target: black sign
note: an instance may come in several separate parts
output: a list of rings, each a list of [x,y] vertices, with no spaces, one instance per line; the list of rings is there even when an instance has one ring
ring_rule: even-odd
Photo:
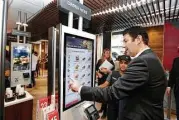
[[[65,10],[72,12],[89,20],[91,20],[91,9],[90,9],[87,7],[83,5],[76,0],[59,0],[60,9],[61,7],[64,11]]]
[[[15,35],[22,36],[31,37],[31,33],[30,32],[26,32],[13,29],[12,34]]]

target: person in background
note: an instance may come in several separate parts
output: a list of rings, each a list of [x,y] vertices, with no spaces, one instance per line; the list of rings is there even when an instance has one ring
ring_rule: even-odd
[[[34,86],[33,87],[36,85],[35,78],[36,67],[37,67],[38,56],[37,52],[33,51],[35,52],[32,52],[32,68],[31,75],[31,79],[32,85],[31,83],[30,87]]]
[[[5,88],[6,88],[10,87],[10,69],[11,71],[10,66],[10,56],[8,51],[6,51],[5,65]]]
[[[110,50],[108,49],[104,49],[103,51],[102,58],[98,60],[96,67],[96,74],[98,81],[98,85],[100,85],[104,83],[105,82],[108,75],[111,71],[112,70],[116,69],[115,68],[113,60],[111,58],[110,54]],[[106,118],[107,112],[107,104],[103,103],[102,102],[101,110],[100,108],[99,112],[103,112],[103,115],[101,117],[102,119]],[[110,70],[109,70],[105,68],[101,68],[100,70],[100,67],[105,60],[106,60],[112,64],[113,66],[114,67]]]
[[[40,60],[38,59],[36,67],[36,76],[37,78],[40,74]]]
[[[45,68],[47,71],[48,69],[48,54],[46,53],[44,58]]]
[[[104,83],[98,87],[103,88],[110,86],[118,80],[120,76],[121,77],[123,75],[127,68],[128,64],[131,60],[130,56],[124,55],[120,56],[116,59],[119,61],[119,71],[111,71],[113,72],[109,74],[105,82],[106,83]],[[120,100],[114,100],[108,103],[107,116],[107,120],[120,120],[120,117],[122,117],[123,108],[125,105],[125,100],[127,99],[121,99],[123,100],[118,101]]]
[[[164,120],[164,113],[163,104],[164,96],[167,84],[165,72],[163,67],[157,55],[148,47],[149,39],[147,32],[144,28],[136,26],[137,27],[132,27],[127,29],[123,31],[124,41],[125,47],[130,56],[135,58],[128,64],[128,67],[124,73],[113,85],[106,88],[92,87],[86,86],[82,86],[76,81],[70,81],[70,86],[73,92],[78,92],[80,95],[82,100],[90,101],[105,102],[109,102],[116,99],[120,100],[128,97],[128,99],[123,110],[123,116],[120,120]]]
[[[166,91],[169,96],[171,92],[171,90],[174,86],[174,93],[176,105],[176,110],[177,120],[179,120],[179,57],[178,57],[174,59],[173,62],[172,68],[169,74],[169,78],[167,90]]]

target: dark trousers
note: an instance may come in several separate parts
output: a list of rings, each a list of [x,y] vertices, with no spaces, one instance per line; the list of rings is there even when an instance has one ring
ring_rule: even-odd
[[[177,86],[174,91],[175,98],[176,104],[176,108],[177,120],[179,120],[179,86]]]
[[[35,80],[35,71],[32,71],[31,74],[31,81],[33,85],[34,87],[36,83]]]
[[[105,115],[106,117],[107,111],[107,104],[106,103],[102,103],[101,110],[103,111],[103,115]]]
[[[5,88],[11,87],[10,86],[10,81],[7,76],[6,78],[5,76]]]
[[[118,103],[114,101],[113,103],[109,103],[108,105],[107,114],[107,120],[118,120],[118,114],[119,104]]]

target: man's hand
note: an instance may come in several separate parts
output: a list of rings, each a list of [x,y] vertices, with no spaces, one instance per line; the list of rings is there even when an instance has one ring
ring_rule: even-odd
[[[171,91],[171,88],[169,87],[167,87],[166,90],[167,95],[169,96]]]
[[[69,85],[70,83],[70,89],[74,92],[78,92],[80,87],[79,83],[77,82],[79,81],[73,80],[75,81],[70,81]]]

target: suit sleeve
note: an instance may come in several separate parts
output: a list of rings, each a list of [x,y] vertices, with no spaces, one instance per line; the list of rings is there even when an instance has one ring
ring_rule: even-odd
[[[174,59],[171,71],[170,72],[168,84],[168,87],[173,87],[174,83],[175,84],[176,77],[175,70],[176,65],[177,67],[176,63],[176,59]]]
[[[108,102],[115,99],[119,99],[118,100],[130,95],[148,82],[149,74],[147,64],[142,59],[138,58],[136,58],[129,64],[127,69],[126,71],[121,78],[118,78],[121,80],[117,80],[112,86],[105,88],[93,87],[95,88],[83,86],[80,93],[83,100],[91,101],[104,102]]]

